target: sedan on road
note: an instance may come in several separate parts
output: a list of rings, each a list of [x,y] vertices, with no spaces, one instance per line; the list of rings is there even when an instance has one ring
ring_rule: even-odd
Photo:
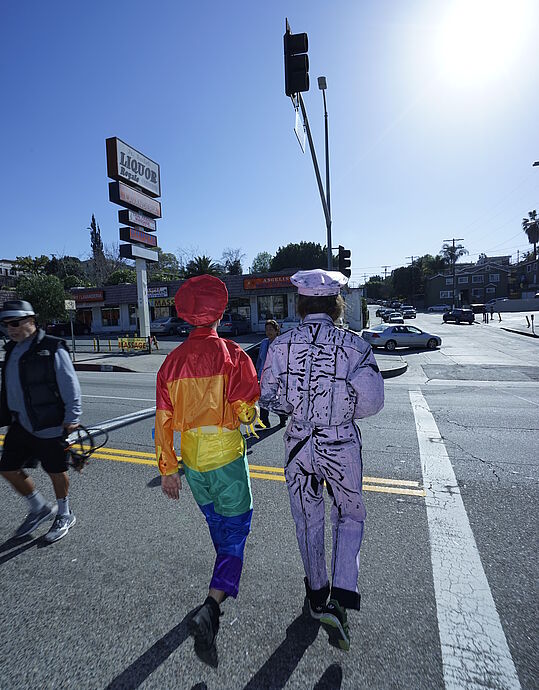
[[[429,307],[428,307],[427,311],[430,312],[445,312],[451,309],[450,305],[444,304],[440,304],[436,305],[433,305]]]
[[[191,329],[187,323],[182,319],[177,317],[170,316],[168,317],[161,317],[151,322],[150,327],[150,331],[152,334],[175,335],[187,335]]]
[[[373,349],[380,347],[384,347],[387,351],[393,351],[397,347],[425,347],[433,350],[441,346],[442,341],[440,337],[423,331],[414,326],[408,325],[389,325],[381,324],[372,328],[363,330],[362,337],[370,344]]]
[[[222,317],[217,329],[220,334],[228,334],[234,336],[249,333],[251,329],[250,321],[244,316],[238,313],[230,312],[225,312]]]

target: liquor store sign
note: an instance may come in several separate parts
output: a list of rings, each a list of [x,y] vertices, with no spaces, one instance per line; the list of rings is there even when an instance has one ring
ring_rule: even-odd
[[[107,174],[112,179],[125,182],[129,185],[139,187],[152,197],[157,197],[161,196],[160,183],[160,169],[157,163],[116,137],[106,139],[107,159]]]

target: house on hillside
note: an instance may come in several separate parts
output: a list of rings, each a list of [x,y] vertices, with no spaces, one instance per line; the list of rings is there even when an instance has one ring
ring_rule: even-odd
[[[493,298],[508,297],[509,293],[509,282],[511,271],[510,256],[489,257],[482,255],[476,263],[456,264],[454,277],[450,267],[425,280],[425,307],[441,303],[452,304],[454,299],[454,304],[460,306],[487,302]]]

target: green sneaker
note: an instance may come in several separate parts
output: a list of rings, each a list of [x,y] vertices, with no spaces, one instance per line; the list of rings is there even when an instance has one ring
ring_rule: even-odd
[[[344,651],[349,651],[350,647],[350,635],[346,611],[336,600],[330,599],[329,603],[324,607],[324,611],[320,617],[320,622],[328,634],[330,644]]]

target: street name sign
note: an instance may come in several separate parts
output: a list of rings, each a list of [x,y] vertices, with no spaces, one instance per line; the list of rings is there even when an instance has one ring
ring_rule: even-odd
[[[161,197],[159,165],[135,149],[116,137],[106,138],[107,166],[107,173],[109,177],[115,180],[123,181],[130,185],[135,186],[143,190],[152,197]]]
[[[157,246],[157,236],[143,231],[141,229],[128,227],[122,227],[119,231],[120,240],[135,243],[140,243],[146,246],[155,247]]]
[[[143,227],[147,230],[154,232],[156,231],[156,221],[152,218],[132,210],[126,209],[118,210],[118,218],[120,223],[130,226],[139,226]]]
[[[125,207],[143,211],[154,218],[161,218],[161,203],[150,197],[138,191],[119,181],[109,182],[109,201]]]

